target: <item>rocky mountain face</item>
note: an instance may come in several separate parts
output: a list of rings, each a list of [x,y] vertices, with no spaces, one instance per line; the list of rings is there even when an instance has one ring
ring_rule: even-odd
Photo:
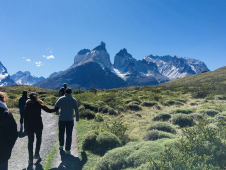
[[[36,77],[33,75],[28,71],[22,72],[23,71],[18,71],[18,72],[12,75],[11,77],[16,83],[16,84],[20,85],[23,84],[28,85],[32,85],[41,81],[45,79],[44,77]]]
[[[124,48],[117,53],[114,60],[114,69],[115,73],[125,81],[129,86],[136,85],[154,85],[168,81],[169,81],[169,79],[159,73],[158,68],[156,64],[152,62],[148,62],[145,60],[137,60],[133,58],[131,54],[129,54],[125,48]]]
[[[7,71],[7,70],[1,62],[0,63],[0,86],[5,86],[16,85],[16,84],[11,78]]]
[[[143,59],[149,63],[154,63],[157,65],[159,72],[160,73],[165,76],[169,78],[171,80],[184,77],[195,74],[200,73],[203,71],[210,71],[204,63],[198,60],[187,58],[180,57],[167,55],[165,56],[158,56],[148,55]]]
[[[74,58],[74,64],[66,70],[62,72],[55,72],[47,79],[35,84],[35,86],[57,90],[64,85],[62,84],[66,82],[71,89],[80,88],[90,89],[90,87],[99,88],[106,88],[104,89],[116,88],[124,86],[153,85],[155,85],[174,79],[202,72],[203,71],[209,71],[209,70],[204,63],[198,60],[191,59],[179,57],[165,56],[155,56],[151,55],[146,57],[142,60],[137,60],[130,55],[125,48],[119,51],[115,56],[114,60],[114,64],[111,63],[109,54],[107,52],[105,43],[101,41],[101,44],[92,50],[88,49],[84,49],[80,50]]]
[[[66,82],[71,89],[80,88],[90,89],[91,87],[96,88],[103,88],[108,89],[121,87],[126,85],[125,81],[123,80],[111,71],[113,70],[112,65],[110,61],[110,56],[106,50],[105,43],[101,42],[101,44],[92,50],[84,49],[78,52],[74,59],[74,64],[66,70],[56,75],[34,85],[39,87],[53,89],[57,90],[64,85],[62,84]]]
[[[48,78],[52,77],[62,72],[63,71],[58,71],[60,72],[55,72],[51,74],[50,74]]]

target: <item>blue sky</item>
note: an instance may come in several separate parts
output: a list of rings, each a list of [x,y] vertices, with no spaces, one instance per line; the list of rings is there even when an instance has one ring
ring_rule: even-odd
[[[146,56],[151,54],[156,55],[174,55],[185,57],[198,59],[206,63],[206,64],[211,71],[226,65],[226,0],[38,0],[9,0],[11,1],[0,0],[0,60],[11,75],[19,71],[29,71],[34,75],[48,77],[52,72],[64,70],[73,65],[73,60],[78,51],[84,48],[92,49],[104,41],[113,64],[115,54],[122,48],[126,48],[133,57],[137,59],[142,59]]]

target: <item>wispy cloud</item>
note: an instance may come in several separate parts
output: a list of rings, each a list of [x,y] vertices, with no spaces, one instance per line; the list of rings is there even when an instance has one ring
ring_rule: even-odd
[[[43,55],[44,58],[49,59],[54,59],[54,56],[53,55],[47,56]]]
[[[53,51],[51,47],[47,48],[46,51],[48,51],[50,53],[54,52]]]
[[[26,59],[27,62],[30,62],[32,60],[30,59]]]
[[[36,62],[34,63],[38,66],[36,67],[40,67],[42,63],[43,62]]]

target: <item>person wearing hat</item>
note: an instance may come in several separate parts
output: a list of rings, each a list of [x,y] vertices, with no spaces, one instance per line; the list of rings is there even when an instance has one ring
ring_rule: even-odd
[[[15,143],[18,137],[17,129],[17,125],[5,102],[6,102],[6,94],[2,92],[0,92],[0,170],[7,170],[8,168],[8,160],[10,159],[12,150]]]
[[[41,159],[39,152],[40,150],[42,138],[43,123],[42,122],[41,111],[42,109],[48,113],[55,112],[59,109],[58,108],[52,109],[48,108],[38,97],[37,93],[35,92],[33,92],[29,94],[30,100],[29,98],[26,102],[26,105],[24,111],[24,128],[28,135],[28,143],[29,161],[28,161],[31,165],[33,162],[33,158],[37,159]],[[34,133],[36,136],[36,143],[35,154],[33,157],[33,149],[34,137]]]
[[[66,88],[67,88],[67,84],[65,83],[64,82],[64,86],[60,88],[59,93],[60,96],[64,96]]]
[[[74,125],[74,111],[75,109],[75,113],[76,121],[79,121],[79,113],[77,100],[74,98],[73,98],[71,94],[72,92],[71,88],[67,88],[65,91],[65,95],[59,98],[56,103],[54,107],[55,108],[59,108],[60,106],[59,121],[59,149],[63,149],[64,145],[64,139],[65,129],[66,131],[66,139],[65,152],[66,154],[70,154],[72,139],[72,133]]]
[[[26,102],[29,98],[27,96],[27,91],[23,91],[22,96],[19,100],[19,104],[20,116],[20,131],[23,131],[23,120],[24,108],[26,104]]]

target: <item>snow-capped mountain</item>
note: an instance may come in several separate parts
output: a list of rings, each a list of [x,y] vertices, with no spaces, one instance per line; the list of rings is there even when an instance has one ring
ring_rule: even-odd
[[[44,77],[36,77],[33,75],[28,71],[22,72],[23,71],[18,71],[18,72],[12,75],[11,77],[16,83],[16,84],[20,85],[23,84],[28,85],[32,85],[41,81],[45,79]]]
[[[133,58],[131,54],[129,54],[125,48],[124,48],[117,53],[114,60],[114,70],[117,75],[127,82],[128,85],[154,85],[165,82],[170,80],[168,78],[160,74],[158,68],[156,64],[152,62],[148,62],[145,60],[137,60]]]
[[[66,70],[62,72],[55,73],[47,79],[35,84],[35,86],[52,89],[56,90],[63,86],[63,83],[67,83],[69,87],[73,89],[77,88],[81,88],[90,89],[90,87],[99,88],[115,88],[124,86],[147,85],[154,85],[168,81],[174,79],[198,73],[209,70],[204,63],[198,60],[191,59],[187,58],[167,56],[155,56],[151,55],[146,57],[142,60],[137,60],[130,55],[125,48],[119,51],[115,56],[114,60],[114,64],[111,63],[109,54],[107,52],[105,43],[101,41],[101,44],[92,50],[88,49],[84,49],[80,50],[74,58],[74,64]]]
[[[98,88],[104,88],[108,89],[121,87],[126,85],[125,81],[120,78],[114,71],[112,65],[110,61],[110,57],[105,47],[105,43],[101,42],[101,44],[92,50],[86,49],[80,50],[74,58],[74,64],[66,70],[52,77],[50,77],[43,81],[34,85],[38,87],[53,89],[57,90],[64,85],[62,84],[66,82],[71,89],[80,88],[90,89],[91,87]]]
[[[16,84],[11,78],[7,71],[7,70],[0,61],[0,86],[5,86],[16,85]]]
[[[171,80],[184,77],[195,74],[200,73],[203,71],[209,71],[209,70],[206,65],[202,62],[201,61],[189,58],[185,58],[181,57],[167,55],[165,56],[158,56],[148,55],[143,59],[149,63],[154,63],[157,65],[159,72],[163,75],[167,77]]]

